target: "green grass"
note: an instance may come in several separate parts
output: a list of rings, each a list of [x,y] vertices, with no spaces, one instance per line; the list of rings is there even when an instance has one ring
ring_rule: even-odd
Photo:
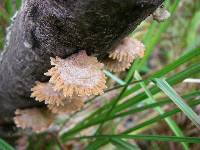
[[[180,128],[179,127],[174,120],[173,121],[170,117],[166,117],[168,118],[165,118],[165,121],[176,136],[180,137],[184,137],[184,135]],[[144,82],[141,82],[140,84],[141,86],[145,91],[149,98],[148,100],[147,98],[147,104],[155,103],[156,101],[151,93],[148,89]],[[163,111],[161,107],[156,107],[155,110],[156,111],[160,114],[161,114],[161,115],[165,113],[165,111]],[[136,70],[135,74],[135,78],[139,80],[141,80],[141,76],[140,75]],[[187,144],[186,143],[182,143],[183,147],[185,150],[189,150],[189,148]]]
[[[198,143],[200,142],[200,138],[190,137],[184,137],[168,136],[152,135],[128,135],[124,134],[120,135],[121,134],[117,135],[104,135],[90,136],[86,136],[75,138],[76,139],[80,139],[97,138],[109,138],[126,139],[134,139],[141,140],[154,141],[158,141],[169,142],[167,141],[177,142],[194,143]]]
[[[188,116],[189,119],[199,128],[200,128],[200,117],[187,105],[184,101],[174,90],[165,80],[157,79],[154,80],[154,81],[157,86],[168,96],[169,96],[174,103],[184,112],[186,116]]]
[[[0,149],[3,150],[13,150],[15,149],[4,141],[5,140],[0,139]]]

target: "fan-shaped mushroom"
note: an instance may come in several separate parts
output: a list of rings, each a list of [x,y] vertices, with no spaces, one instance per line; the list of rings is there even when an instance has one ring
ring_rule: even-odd
[[[44,83],[38,82],[36,82],[36,84],[31,90],[32,92],[31,97],[35,97],[35,100],[41,102],[45,101],[45,104],[58,105],[56,106],[63,105],[64,105],[64,101],[65,99],[64,95],[60,92],[55,91],[53,88],[52,84],[51,84],[48,82]]]
[[[29,128],[31,128],[34,132],[38,133],[47,130],[53,121],[55,117],[55,115],[46,109],[41,109],[34,108],[30,109],[23,109],[25,110],[17,109],[15,112],[15,114],[14,121],[17,127],[20,127],[24,129]]]
[[[104,89],[106,88],[106,78],[102,70],[101,69],[103,68],[103,64],[99,63],[95,57],[91,56],[87,56],[86,52],[85,51],[81,51],[78,53],[74,54],[66,59],[62,59],[58,57],[54,58],[51,58],[51,64],[56,66],[52,68],[44,75],[51,76],[49,83],[53,84],[55,90],[58,91],[62,91],[64,96],[66,97],[71,96],[69,97],[76,96],[86,96],[102,94]]]
[[[112,58],[108,58],[104,60],[104,62],[105,68],[113,72],[120,72],[124,71],[130,67],[131,65],[131,63],[126,61],[123,61],[119,62],[121,61],[110,59]]]
[[[124,38],[116,48],[109,54],[109,58],[111,58],[115,60],[118,60],[120,62],[133,62],[134,59],[138,57],[143,57],[145,48],[143,44],[139,41],[135,39],[134,40],[128,37],[127,37],[125,38]]]

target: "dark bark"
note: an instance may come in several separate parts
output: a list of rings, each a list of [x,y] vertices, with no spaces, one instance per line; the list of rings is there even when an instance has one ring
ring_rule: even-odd
[[[116,43],[136,28],[138,24],[148,16],[161,4],[163,0],[24,0],[23,5],[13,22],[10,32],[10,36],[5,52],[2,56],[2,60],[0,60],[0,103],[1,107],[0,112],[0,116],[12,116],[16,108],[25,108],[40,105],[30,98],[30,90],[36,80],[45,81],[49,79],[43,75],[50,67],[50,57],[60,56],[60,57],[65,58],[74,53],[80,50],[87,50],[88,54],[93,54],[98,56],[102,60],[110,49],[116,45]]]

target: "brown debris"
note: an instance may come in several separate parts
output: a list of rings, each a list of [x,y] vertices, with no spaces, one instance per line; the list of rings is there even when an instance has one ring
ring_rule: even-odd
[[[105,68],[113,72],[120,72],[124,71],[129,68],[130,68],[131,64],[132,63],[124,61],[120,62],[116,60],[110,59],[112,58],[108,58],[104,60],[104,62]]]
[[[101,69],[103,68],[103,64],[99,63],[96,58],[91,56],[87,56],[86,52],[85,51],[81,51],[78,53],[74,54],[66,59],[62,59],[58,57],[54,58],[51,58],[51,64],[56,66],[52,68],[44,75],[51,76],[50,83],[53,84],[55,90],[58,91],[62,91],[64,96],[66,97],[79,96],[86,96],[102,94],[104,89],[106,88],[106,78],[102,70]]]
[[[15,114],[14,121],[17,127],[20,127],[24,129],[29,128],[31,128],[34,132],[39,133],[44,131],[47,130],[53,121],[55,116],[51,112],[46,109],[45,110],[43,109],[34,108],[30,109],[23,109],[25,110],[17,109],[15,112]]]
[[[48,108],[54,113],[67,113],[76,111],[80,110],[83,106],[84,105],[83,101],[81,97],[75,97],[73,98],[69,98],[65,101],[63,106],[59,105],[61,106],[52,105],[48,105]]]
[[[32,92],[31,97],[35,97],[35,100],[41,102],[45,101],[45,104],[58,105],[56,106],[63,105],[64,105],[64,102],[65,98],[63,94],[54,90],[52,84],[51,85],[48,81],[47,83],[36,82],[36,86],[34,86],[31,90]]]
[[[156,20],[158,22],[162,22],[168,19],[171,15],[169,11],[164,8],[166,7],[162,6],[156,9],[156,10],[152,15],[154,20]]]
[[[144,52],[145,48],[143,44],[139,41],[135,39],[134,40],[128,37],[124,38],[118,46],[109,54],[109,58],[111,58],[115,60],[118,60],[120,62],[133,62],[134,59],[138,57],[140,57],[140,58],[144,56]]]

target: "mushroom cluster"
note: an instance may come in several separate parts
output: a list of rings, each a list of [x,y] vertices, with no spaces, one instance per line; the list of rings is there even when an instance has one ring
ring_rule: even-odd
[[[76,111],[80,109],[83,105],[83,100],[82,102],[83,97],[88,96],[102,94],[104,89],[106,88],[106,78],[102,70],[103,64],[99,63],[96,58],[92,56],[88,56],[85,51],[81,51],[78,53],[74,54],[66,59],[62,59],[58,57],[54,58],[51,58],[51,65],[53,66],[45,75],[51,77],[48,83],[37,82],[35,86],[31,90],[32,92],[31,97],[35,98],[36,101],[44,102],[53,113],[67,112]]]
[[[54,58],[51,58],[51,64],[53,67],[46,73],[43,74],[50,77],[49,82],[44,83],[36,81],[35,85],[31,90],[32,92],[31,97],[37,101],[45,103],[47,107],[46,111],[37,109],[37,108],[21,110],[16,110],[16,116],[14,120],[18,127],[27,128],[32,128],[33,131],[37,132],[41,132],[47,129],[53,121],[55,114],[62,113],[72,112],[80,110],[84,104],[83,99],[88,96],[101,95],[106,87],[106,77],[103,71],[104,65],[108,69],[114,72],[119,72],[129,68],[134,60],[138,57],[143,57],[144,53],[144,45],[140,41],[136,40],[126,37],[121,42],[109,55],[103,62],[105,64],[99,63],[96,57],[87,55],[86,51],[80,51],[77,53],[72,55],[66,59],[62,59],[58,57]]]

